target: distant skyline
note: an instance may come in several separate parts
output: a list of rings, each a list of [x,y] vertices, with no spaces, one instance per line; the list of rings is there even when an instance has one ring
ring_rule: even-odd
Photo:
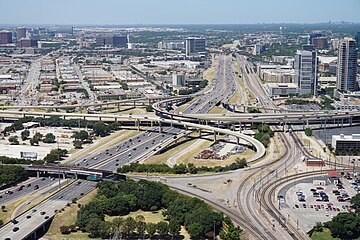
[[[58,1],[40,0],[0,0],[0,24],[69,24],[78,25],[83,24],[96,25],[149,24],[240,24],[263,23],[318,23],[331,21],[335,22],[342,21],[360,23],[360,0],[303,0],[299,1],[285,0],[278,0],[274,1],[264,0],[249,1],[237,0],[183,0],[179,1],[165,0],[65,0]]]

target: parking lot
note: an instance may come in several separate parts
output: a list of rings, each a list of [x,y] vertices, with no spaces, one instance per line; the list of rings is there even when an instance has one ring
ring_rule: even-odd
[[[292,219],[295,223],[298,222],[300,228],[307,232],[312,229],[312,228],[316,222],[323,222],[330,221],[334,216],[340,212],[345,212],[352,211],[350,202],[350,198],[356,194],[359,189],[360,184],[354,179],[347,179],[344,177],[340,177],[340,183],[338,184],[330,183],[329,177],[316,177],[294,182],[284,188],[280,191],[278,196],[283,196],[285,200],[281,200],[281,206],[283,210],[287,212],[288,219]],[[326,182],[326,185],[318,185],[319,182]]]

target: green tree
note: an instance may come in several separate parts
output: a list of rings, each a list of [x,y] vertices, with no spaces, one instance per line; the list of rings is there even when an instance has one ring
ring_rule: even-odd
[[[192,239],[197,239],[201,237],[204,231],[204,229],[202,225],[198,223],[194,223],[189,225],[187,231],[188,229],[188,232]]]
[[[51,133],[47,133],[45,136],[45,138],[43,140],[44,143],[55,143],[55,139],[56,139],[55,135]]]
[[[21,133],[21,138],[23,141],[27,140],[30,135],[30,131],[28,130],[23,130]]]
[[[329,228],[333,237],[337,237],[343,239],[356,239],[360,237],[360,216],[359,214],[350,212],[350,213],[341,212],[336,216],[329,222],[328,223]]]
[[[313,132],[314,131],[310,128],[305,128],[305,135],[308,136],[312,136]]]
[[[81,131],[75,133],[73,136],[73,138],[77,139],[78,140],[85,141],[89,139],[89,135],[87,131],[83,130],[79,130]]]
[[[181,229],[181,224],[179,222],[174,219],[170,219],[169,224],[169,232],[171,236],[175,237],[179,236],[179,233]]]
[[[316,222],[314,227],[314,231],[317,232],[322,232],[323,231],[323,227],[321,223],[320,222]]]
[[[82,144],[83,144],[81,140],[77,140],[77,139],[73,141],[73,144],[76,149],[81,149],[82,148]]]
[[[127,217],[124,222],[123,229],[123,231],[126,236],[131,236],[136,229],[136,221],[131,217]]]
[[[351,198],[350,203],[353,204],[353,205],[357,212],[358,211],[360,210],[360,193],[357,193],[356,195]]]
[[[157,231],[157,224],[153,223],[148,223],[146,227],[146,229],[147,233],[151,236],[149,237],[153,237],[156,233]]]
[[[8,139],[11,145],[19,145],[18,137],[16,136],[10,136],[12,137],[8,137],[10,138]]]
[[[136,224],[136,228],[139,235],[143,238],[146,228],[146,226],[145,217],[141,215],[139,215],[135,217]]]
[[[169,226],[167,222],[163,221],[161,221],[157,223],[157,229],[160,236],[160,237],[168,235],[169,230]]]
[[[109,130],[106,125],[102,122],[96,122],[93,126],[93,130],[95,135],[103,137],[107,135],[109,132]]]

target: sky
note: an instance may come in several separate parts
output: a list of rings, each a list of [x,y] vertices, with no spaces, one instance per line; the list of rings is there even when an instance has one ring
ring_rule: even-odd
[[[360,23],[360,0],[0,0],[0,24],[70,24],[74,25],[87,24],[94,25],[115,24],[119,25],[124,24],[238,24],[261,23],[316,23],[332,21],[343,21]]]

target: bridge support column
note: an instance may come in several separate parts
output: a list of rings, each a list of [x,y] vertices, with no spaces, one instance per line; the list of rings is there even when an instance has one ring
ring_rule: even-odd
[[[214,132],[214,142],[216,142],[217,138],[217,134],[215,130]]]
[[[136,120],[137,130],[140,131],[140,120],[138,119]]]

